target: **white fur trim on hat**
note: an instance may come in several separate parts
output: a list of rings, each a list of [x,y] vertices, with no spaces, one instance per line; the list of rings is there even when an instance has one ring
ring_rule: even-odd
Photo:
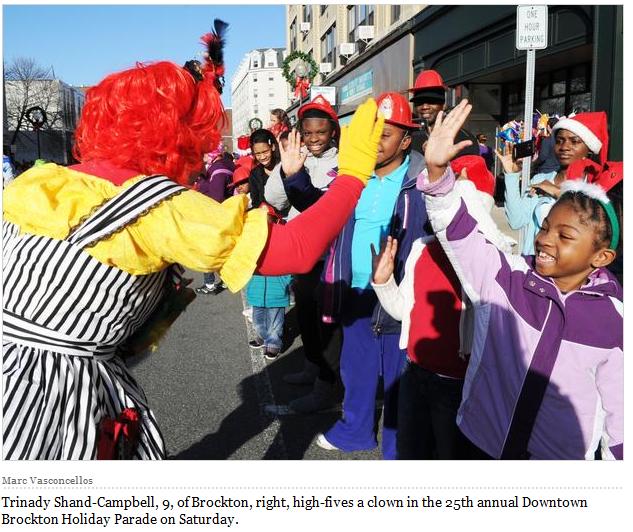
[[[561,196],[566,192],[580,192],[598,201],[606,204],[611,203],[604,189],[598,185],[587,183],[581,180],[566,180],[561,185]]]
[[[553,132],[560,129],[564,129],[570,131],[578,136],[587,146],[592,153],[599,154],[602,147],[602,143],[598,137],[585,125],[579,121],[572,118],[563,118],[558,121],[552,129]]]

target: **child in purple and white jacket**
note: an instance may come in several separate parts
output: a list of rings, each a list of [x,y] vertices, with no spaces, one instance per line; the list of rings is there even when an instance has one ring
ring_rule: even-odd
[[[453,146],[453,139],[470,112],[471,106],[464,100],[445,118],[439,117],[426,149],[427,168],[419,177],[418,188],[425,193],[428,214],[439,239],[475,309],[474,341],[457,419],[460,429],[486,456],[505,459],[593,459],[598,451],[603,459],[623,459],[623,348],[622,287],[605,267],[614,260],[619,234],[618,220],[606,195],[600,187],[576,181],[564,183],[562,195],[545,219],[535,239],[536,256],[518,256],[502,253],[486,240],[453,187],[455,178],[447,164],[453,154],[464,146],[464,141]]]

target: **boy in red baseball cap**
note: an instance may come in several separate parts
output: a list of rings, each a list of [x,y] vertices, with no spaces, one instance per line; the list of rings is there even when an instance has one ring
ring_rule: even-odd
[[[282,164],[274,169],[267,181],[265,188],[265,200],[281,212],[287,212],[289,220],[311,206],[329,186],[337,175],[338,157],[338,142],[340,131],[337,114],[331,105],[321,94],[302,106],[298,112],[298,131],[290,132],[287,145],[280,147]],[[294,276],[293,284],[299,328],[306,357],[304,366],[300,372],[284,375],[284,381],[293,384],[312,384],[316,380],[315,387],[319,399],[292,405],[303,412],[333,406],[335,399],[333,391],[338,378],[341,335],[340,325],[323,323],[320,318],[315,292],[320,281],[323,265],[321,260],[309,273]],[[300,188],[287,189],[287,181],[306,184]]]
[[[293,149],[280,150],[283,164],[270,175],[265,188],[265,200],[280,212],[288,212],[287,218],[291,219],[311,205],[317,199],[299,194],[294,198],[289,198],[284,187],[284,180],[297,174],[322,191],[326,190],[336,175],[338,147],[338,139],[340,135],[338,116],[330,104],[322,95],[318,95],[312,101],[301,106],[298,112],[298,129],[289,134],[289,140],[292,141]],[[293,148],[301,145],[304,149],[299,157],[291,158],[289,154],[297,152]]]
[[[413,121],[410,106],[405,96],[391,91],[380,95],[376,102],[385,122],[378,148],[378,155],[373,175],[355,211],[334,243],[326,260],[322,308],[323,320],[343,323],[343,342],[340,365],[345,392],[342,418],[329,430],[317,438],[317,444],[325,449],[351,451],[372,449],[377,445],[374,423],[375,404],[380,376],[383,380],[384,404],[382,450],[384,458],[393,459],[396,454],[396,437],[398,382],[405,360],[405,351],[399,347],[400,323],[389,316],[380,305],[371,284],[372,262],[372,247],[379,248],[380,242],[388,235],[401,239],[401,249],[396,258],[398,280],[403,274],[405,260],[415,240],[426,235],[424,227],[427,220],[424,199],[415,189],[416,173],[425,166],[423,159],[417,152],[410,153],[411,135],[418,127]]]
[[[409,89],[412,94],[411,98],[415,111],[423,126],[421,131],[413,136],[412,148],[424,154],[424,146],[428,137],[434,126],[438,113],[447,110],[446,101],[446,92],[448,88],[439,72],[429,69],[421,71],[416,78],[414,86]],[[476,137],[470,132],[465,129],[461,129],[455,141],[471,140],[472,144],[462,150],[458,156],[467,155],[479,155],[478,143]]]

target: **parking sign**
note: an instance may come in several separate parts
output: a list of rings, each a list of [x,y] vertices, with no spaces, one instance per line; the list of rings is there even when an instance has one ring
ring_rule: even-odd
[[[519,5],[517,9],[516,44],[516,48],[520,50],[527,50],[544,49],[547,47],[548,35],[548,9],[546,5]]]

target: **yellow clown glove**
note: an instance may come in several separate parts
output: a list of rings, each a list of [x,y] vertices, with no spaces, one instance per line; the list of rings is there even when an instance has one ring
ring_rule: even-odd
[[[376,164],[378,144],[382,134],[384,122],[383,116],[377,113],[377,106],[374,98],[370,98],[358,107],[352,118],[350,125],[342,128],[339,146],[338,162],[339,174],[355,176],[365,184],[373,173]]]

